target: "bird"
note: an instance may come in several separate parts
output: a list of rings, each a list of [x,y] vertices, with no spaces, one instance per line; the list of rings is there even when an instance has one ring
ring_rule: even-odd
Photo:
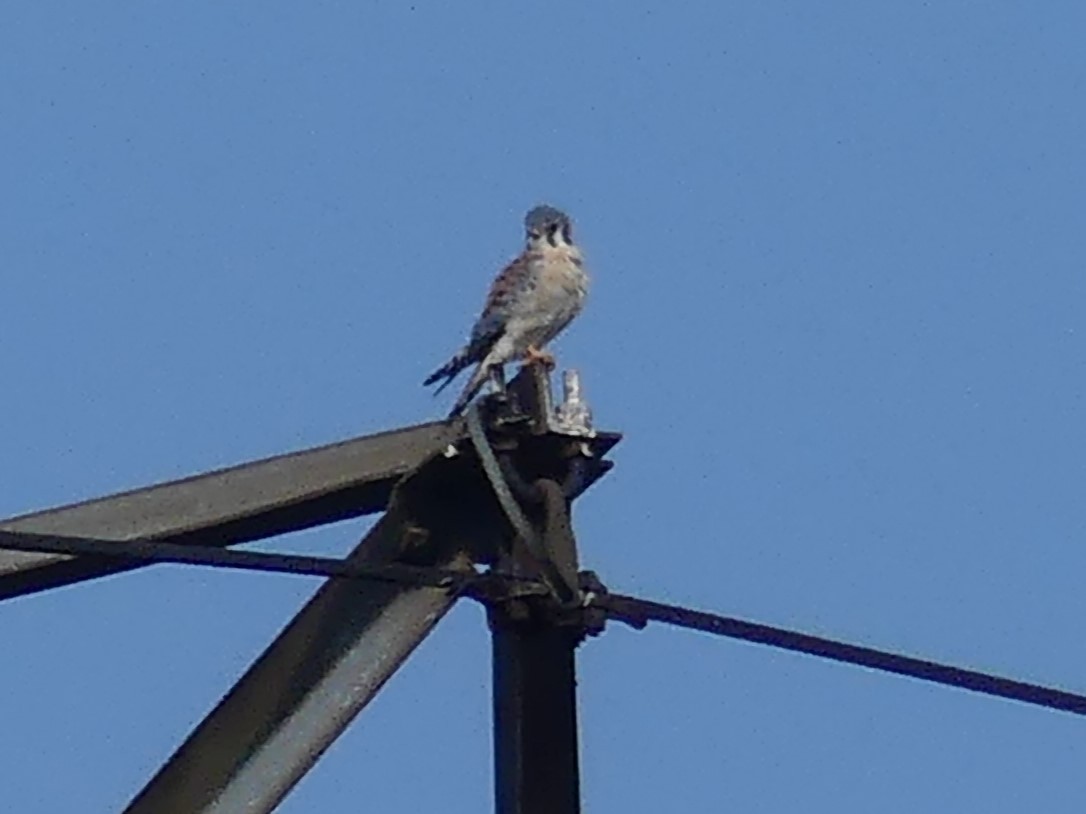
[[[502,270],[493,281],[481,313],[475,322],[467,342],[451,359],[425,379],[424,387],[438,383],[435,395],[443,390],[465,369],[473,364],[475,368],[449,414],[449,418],[460,415],[490,377],[503,387],[504,364],[515,361],[539,362],[553,368],[555,358],[544,349],[583,309],[589,282],[582,253],[573,240],[571,219],[566,213],[550,205],[538,205],[528,211],[524,219],[525,243],[523,251]]]

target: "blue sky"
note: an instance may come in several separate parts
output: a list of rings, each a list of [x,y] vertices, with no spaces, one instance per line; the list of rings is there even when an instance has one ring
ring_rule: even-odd
[[[522,212],[541,200],[569,209],[595,275],[589,308],[554,350],[581,371],[600,426],[625,432],[614,470],[575,509],[583,557],[613,588],[1086,692],[1084,460],[1086,118],[1082,4],[849,2],[337,3],[30,3],[0,11],[0,237],[3,289],[0,515],[6,516],[443,415],[418,382],[463,339],[493,272],[519,249]],[[580,653],[584,808],[588,811],[1081,811],[1086,790],[1081,719],[693,633],[612,628]],[[22,813],[118,811],[317,587],[310,579],[161,567],[0,604],[5,807]],[[459,606],[279,810],[477,812],[491,806],[489,647],[481,610]],[[273,542],[277,550],[345,552],[366,529],[361,520]]]

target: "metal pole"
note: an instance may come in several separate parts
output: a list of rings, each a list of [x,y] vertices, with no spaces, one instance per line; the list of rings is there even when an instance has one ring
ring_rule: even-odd
[[[517,600],[490,610],[493,650],[493,687],[496,814],[576,814],[580,813],[575,664],[575,649],[581,634],[577,628],[519,616],[524,604]]]

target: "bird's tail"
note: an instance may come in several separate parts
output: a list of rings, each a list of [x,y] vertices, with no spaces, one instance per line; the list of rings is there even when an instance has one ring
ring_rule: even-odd
[[[459,373],[471,363],[465,350],[460,351],[445,364],[429,375],[422,384],[425,386],[429,386],[443,379],[434,392],[435,395],[439,393],[452,382]]]
[[[485,363],[480,363],[469,379],[460,395],[450,411],[447,418],[453,418],[460,415],[486,382],[491,370]]]

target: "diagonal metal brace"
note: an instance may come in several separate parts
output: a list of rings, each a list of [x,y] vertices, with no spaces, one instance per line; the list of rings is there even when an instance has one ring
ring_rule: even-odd
[[[128,807],[125,814],[268,814],[368,702],[449,609],[457,595],[444,589],[329,579]],[[371,565],[393,562],[424,567],[467,570],[478,549],[495,550],[505,543],[506,527],[478,470],[467,457],[436,457],[398,487],[387,513],[347,559],[350,564]]]
[[[384,510],[395,483],[430,457],[465,438],[463,420],[403,428],[279,456],[114,495],[0,521],[2,531],[126,541],[149,540],[229,546]],[[0,599],[86,580],[135,567],[112,558],[72,557],[57,553],[0,551]]]

